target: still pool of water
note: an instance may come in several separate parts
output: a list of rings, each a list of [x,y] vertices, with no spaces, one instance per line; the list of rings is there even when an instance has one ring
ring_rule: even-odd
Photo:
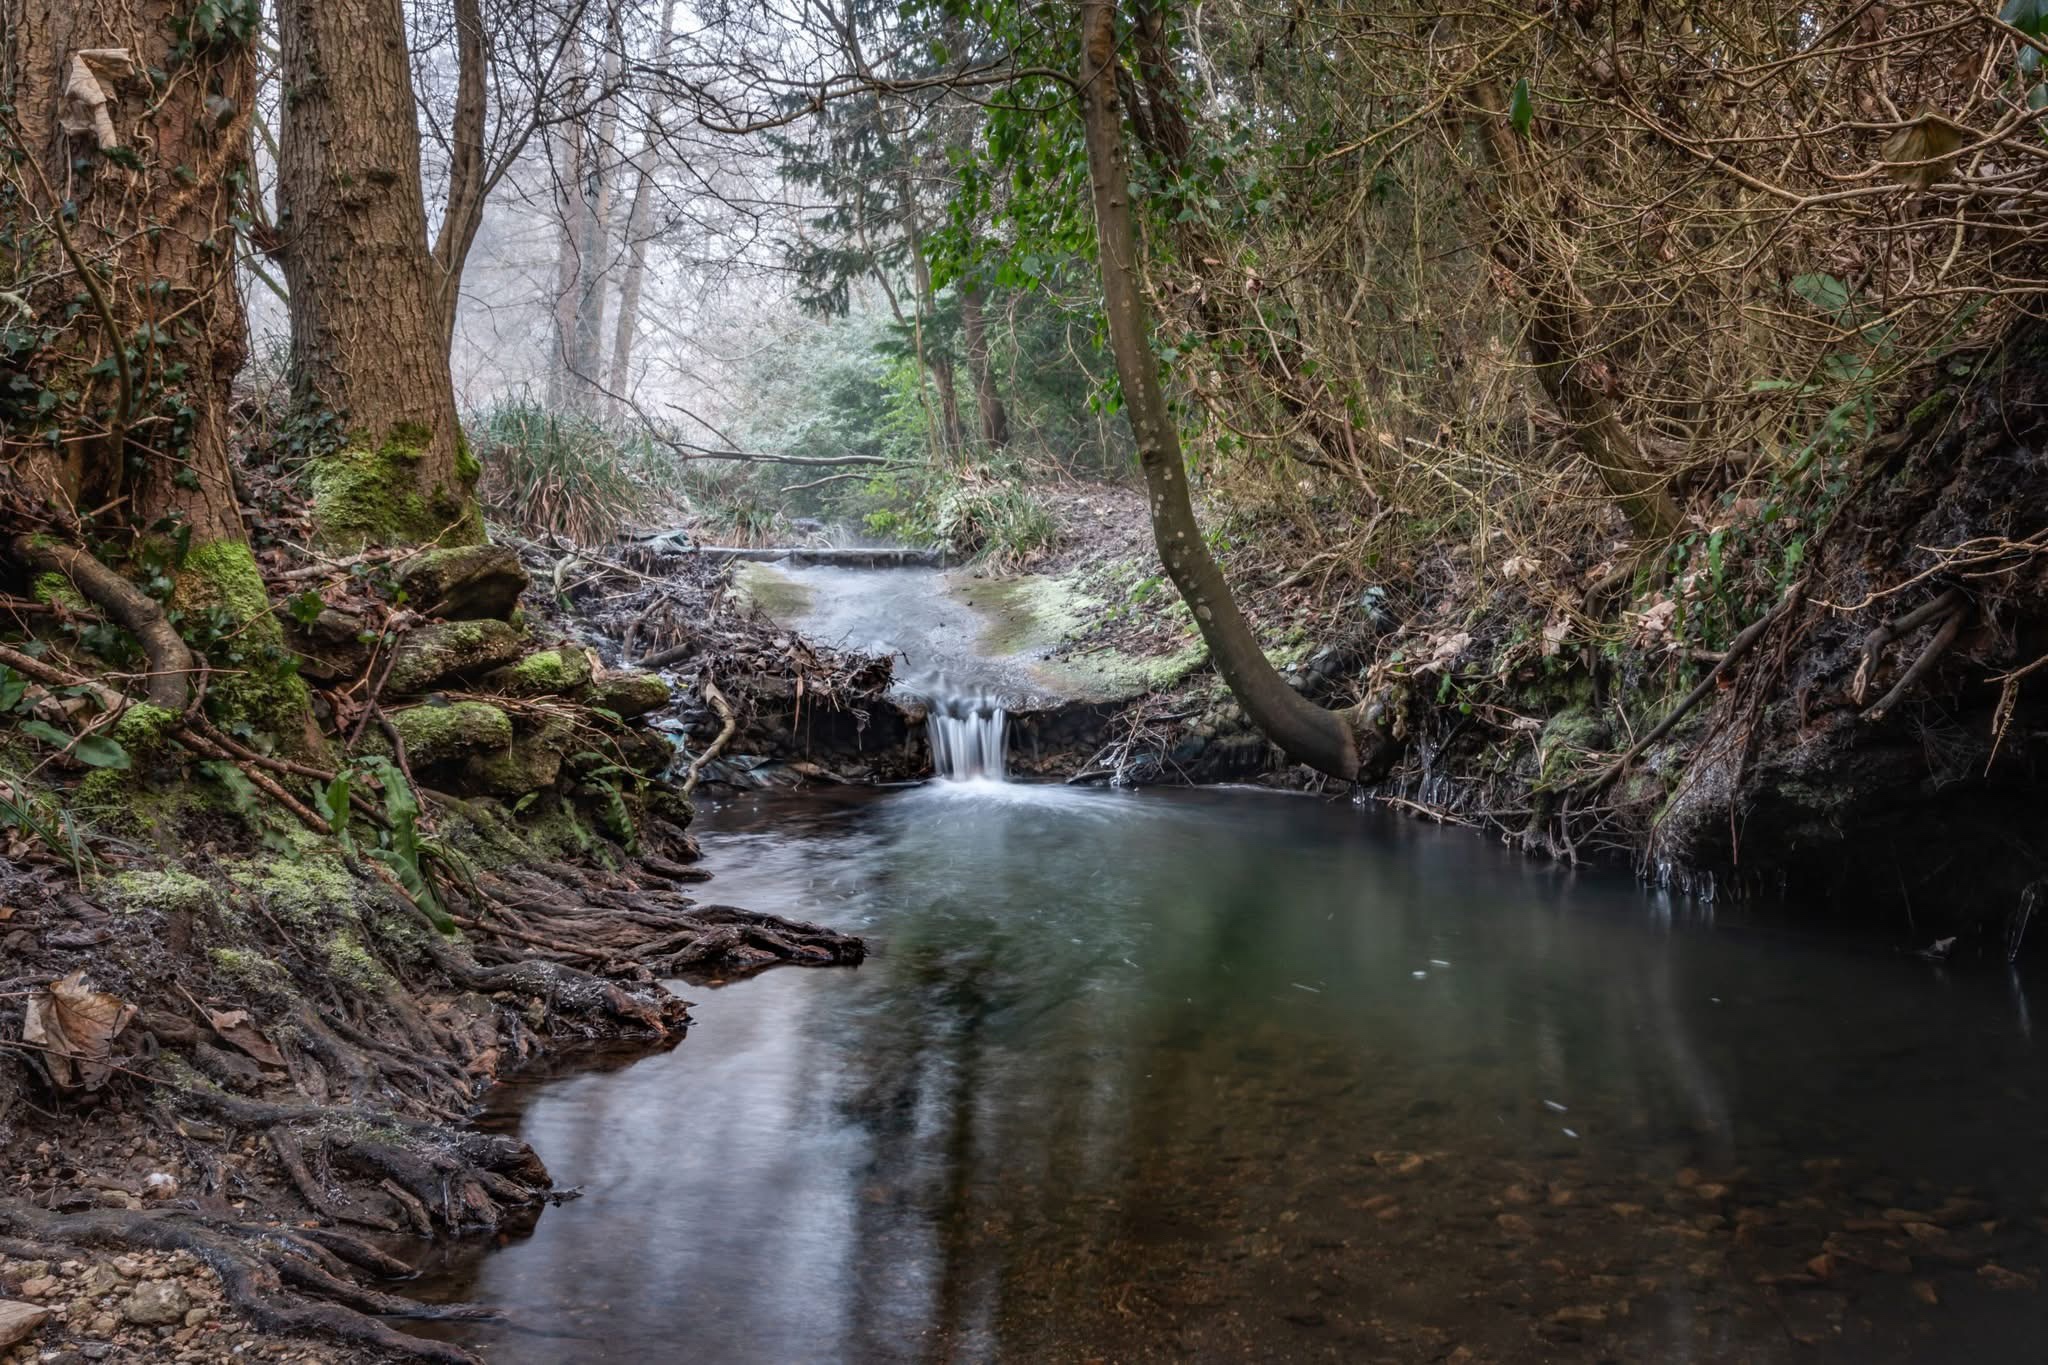
[[[1225,1361],[2021,1361],[2048,1355],[2048,1312],[2038,1291],[2048,1126],[2023,977],[1713,921],[1706,907],[1513,857],[1482,838],[1314,799],[1238,791],[1124,793],[967,783],[734,803],[703,822],[712,897],[866,933],[876,952],[859,970],[776,970],[733,983],[691,983],[696,1023],[681,1046],[618,1066],[503,1087],[497,1110],[582,1197],[544,1212],[529,1232],[449,1252],[422,1291],[507,1307],[512,1325],[457,1330],[496,1362]]]

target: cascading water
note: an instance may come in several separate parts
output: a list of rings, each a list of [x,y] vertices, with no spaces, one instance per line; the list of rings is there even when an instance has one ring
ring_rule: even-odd
[[[953,782],[979,779],[1006,781],[1008,712],[1001,700],[987,697],[954,697],[929,700],[927,728],[935,772]]]

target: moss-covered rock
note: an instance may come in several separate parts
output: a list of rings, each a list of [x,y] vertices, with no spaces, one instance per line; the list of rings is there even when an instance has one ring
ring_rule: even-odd
[[[506,750],[468,756],[464,764],[464,776],[468,784],[482,791],[505,797],[515,797],[550,789],[558,781],[564,757],[550,735],[543,734],[517,738]]]
[[[512,722],[503,710],[480,701],[463,701],[445,705],[424,704],[388,713],[393,726],[404,741],[409,762],[417,767],[506,750],[513,744]]]
[[[453,678],[481,674],[512,662],[520,656],[530,639],[523,630],[497,619],[437,622],[414,630],[405,635],[384,688],[389,694],[400,695],[422,692]]]
[[[565,644],[560,646],[530,654],[507,666],[493,671],[483,679],[485,687],[511,695],[526,697],[549,695],[566,696],[577,693],[592,681],[593,666],[586,650]]]
[[[665,707],[671,699],[671,690],[667,681],[659,675],[651,673],[618,673],[595,679],[584,698],[590,705],[612,712],[624,720],[631,720]]]
[[[508,547],[486,543],[429,550],[404,562],[397,574],[398,586],[405,592],[409,605],[424,614],[454,620],[487,619],[509,620],[530,580],[516,553]]]
[[[455,486],[422,486],[424,456],[431,443],[430,433],[402,426],[394,429],[380,446],[357,440],[313,460],[310,472],[315,537],[321,544],[356,550],[369,545],[428,543],[449,546],[480,543],[484,538],[481,515],[473,497],[474,472],[466,474],[459,459]],[[466,469],[477,469],[472,456]]]

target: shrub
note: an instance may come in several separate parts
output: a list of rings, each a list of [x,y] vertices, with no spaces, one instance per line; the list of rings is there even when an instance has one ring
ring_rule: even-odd
[[[664,502],[654,487],[654,462],[645,443],[622,440],[590,416],[553,411],[529,399],[503,400],[470,419],[470,440],[483,469],[479,495],[490,516],[537,536],[554,535],[575,543],[596,544],[615,539],[628,524],[648,520]]]

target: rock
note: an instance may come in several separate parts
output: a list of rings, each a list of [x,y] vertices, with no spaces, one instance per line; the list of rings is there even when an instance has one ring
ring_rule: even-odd
[[[485,687],[514,696],[529,697],[549,695],[567,696],[576,693],[592,681],[593,668],[589,654],[583,649],[566,644],[529,654],[512,664],[492,671],[482,680]]]
[[[414,768],[510,749],[514,738],[511,720],[503,710],[480,701],[463,701],[450,704],[426,704],[386,713],[405,744],[408,760]]]
[[[481,674],[513,662],[523,654],[530,640],[526,632],[502,621],[488,619],[439,622],[416,628],[404,637],[384,689],[386,695],[398,696],[423,692],[451,678]]]
[[[48,1308],[12,1300],[0,1300],[0,1348],[10,1347],[22,1341],[39,1329],[50,1317]]]
[[[464,764],[464,777],[469,784],[493,795],[515,797],[548,789],[555,785],[562,767],[562,754],[544,734],[517,738],[505,751],[469,755]]]
[[[137,1287],[123,1304],[121,1311],[123,1319],[134,1326],[165,1326],[182,1323],[185,1315],[192,1307],[188,1294],[178,1282],[166,1280],[145,1282]]]
[[[1977,1277],[1992,1289],[2006,1291],[2035,1289],[2036,1281],[2034,1276],[2014,1271],[1991,1262],[1978,1268]]]
[[[406,594],[407,605],[423,614],[452,620],[509,620],[530,580],[515,551],[505,546],[486,544],[431,550],[407,560],[397,571],[397,583]]]
[[[666,680],[653,673],[616,673],[594,680],[584,698],[590,705],[611,711],[623,720],[631,720],[666,706],[671,698],[671,690]]]

